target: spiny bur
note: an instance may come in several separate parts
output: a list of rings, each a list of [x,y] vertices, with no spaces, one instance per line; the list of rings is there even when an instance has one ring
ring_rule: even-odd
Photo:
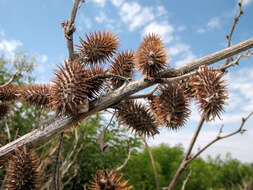
[[[86,40],[83,40],[81,37],[80,40],[81,45],[77,45],[80,54],[84,61],[85,60],[84,64],[89,64],[93,66],[99,63],[104,63],[110,59],[117,50],[119,45],[119,41],[116,35],[112,33],[108,32],[104,32],[98,31],[100,32],[89,33],[89,35],[85,34]]]
[[[98,67],[99,66],[95,67],[87,68],[84,70],[84,74],[86,79],[86,89],[87,93],[86,93],[89,99],[93,99],[97,97],[102,92],[104,88],[104,84],[106,81],[106,79],[100,78],[94,78],[96,79],[92,78],[97,75],[101,75],[106,74],[107,71],[102,67]]]
[[[10,107],[9,103],[5,102],[1,103],[0,104],[0,121],[5,119],[6,115],[9,113]]]
[[[123,51],[116,56],[112,62],[110,69],[110,72],[113,74],[122,76],[126,78],[131,79],[133,78],[134,60],[134,56],[133,51],[129,50],[131,51]],[[125,81],[116,77],[111,79],[111,82],[114,88],[118,88],[118,87],[122,86]]]
[[[17,93],[18,87],[14,85],[9,84],[3,87],[0,87],[0,100],[3,101],[12,101],[17,99],[18,97],[17,98]]]
[[[167,56],[166,49],[162,41],[158,35],[154,34],[150,34],[146,36],[145,37],[138,48],[135,55],[135,63],[138,70],[142,71],[143,74],[147,76],[147,78],[152,78],[157,77],[160,71],[164,70],[167,66]]]
[[[197,74],[193,77],[191,81],[191,85],[193,86],[195,93],[195,99],[199,105],[199,110],[204,114],[207,121],[214,120],[217,116],[220,120],[220,116],[223,111],[224,113],[224,106],[225,102],[228,98],[228,91],[225,84],[224,85],[225,80],[222,80],[224,73],[218,71],[212,68],[209,68],[206,66],[202,67],[201,67],[199,71],[197,71]]]
[[[94,181],[90,181],[89,189],[92,190],[130,190],[134,187],[130,186],[127,186],[128,182],[127,180],[124,181],[122,180],[123,174],[120,174],[118,177],[116,172],[110,172],[106,170],[101,170],[103,171],[98,171],[94,177]]]
[[[66,113],[70,113],[77,114],[80,106],[85,107],[86,107],[88,111],[88,98],[87,93],[89,93],[90,92],[86,89],[90,87],[92,87],[88,84],[87,83],[87,79],[84,75],[84,70],[82,65],[78,60],[74,60],[74,61],[69,60],[68,63],[66,60],[64,65],[63,66],[59,66],[59,68],[55,73],[56,76],[52,81],[54,84],[51,89],[51,97],[52,99],[50,105],[52,107],[56,110],[56,114],[58,114],[62,115]]]
[[[25,147],[21,147],[23,148],[16,149],[14,154],[9,156],[8,165],[6,171],[6,179],[4,182],[7,190],[38,190],[40,186],[41,174],[39,170],[39,166],[40,162],[37,156],[34,152],[32,152]]]
[[[189,99],[184,95],[183,91],[179,86],[177,83],[166,83],[161,86],[157,95],[152,96],[150,99],[150,106],[155,115],[155,119],[159,122],[160,125],[163,125],[169,128],[169,129],[176,130],[183,126],[185,123],[190,114],[189,105]]]
[[[153,136],[158,133],[159,133],[158,128],[155,121],[153,117],[153,115],[149,108],[147,108],[142,104],[132,100],[126,100],[118,105],[117,115],[119,122],[121,122],[133,131],[140,135],[149,136]]]
[[[23,101],[29,103],[27,104],[36,105],[37,107],[41,107],[45,108],[49,107],[50,100],[51,98],[50,94],[51,86],[47,85],[34,85],[30,86],[21,88],[18,90],[20,99]]]

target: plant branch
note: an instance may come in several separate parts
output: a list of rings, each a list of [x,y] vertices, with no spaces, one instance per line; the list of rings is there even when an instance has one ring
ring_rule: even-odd
[[[63,136],[64,132],[62,132],[60,136],[60,140],[57,151],[56,156],[55,166],[54,171],[54,175],[53,179],[54,183],[54,187],[53,185],[54,190],[59,190],[60,185],[59,182],[59,158],[62,144],[63,140]]]
[[[144,142],[146,147],[149,154],[149,156],[151,160],[152,165],[155,177],[157,190],[160,190],[161,189],[160,186],[159,178],[157,169],[155,163],[154,156],[153,158],[152,152],[149,146],[146,141],[145,137],[141,136],[141,138],[142,138]]]
[[[129,79],[119,75],[109,74],[99,74],[94,76],[88,79],[93,80],[100,79],[113,78],[117,78],[121,80],[123,80],[127,82],[129,82]]]
[[[6,87],[8,85],[13,82],[13,80],[19,76],[20,74],[21,76],[22,71],[19,70],[17,71],[13,74],[9,80],[9,82],[8,80],[5,84],[1,85],[0,84],[0,88]]]
[[[225,65],[223,65],[216,69],[220,71],[225,71],[227,69],[236,65],[239,65],[239,60],[240,62],[241,58],[247,58],[247,59],[251,56],[249,55],[253,55],[253,52],[247,51],[247,53],[239,55],[240,56],[236,56],[238,57],[233,61],[232,62]]]
[[[242,6],[242,0],[239,1],[241,2],[238,2],[238,7],[239,9],[238,14],[239,15],[235,16],[233,24],[229,33],[229,34],[226,35],[227,41],[227,47],[230,47],[231,45],[231,39],[236,26],[237,25],[240,18],[243,13]],[[230,58],[227,58],[225,64],[226,65],[228,65],[231,60]]]
[[[239,128],[235,131],[223,136],[221,136],[221,135],[223,127],[222,125],[221,127],[216,138],[209,143],[192,156],[190,156],[191,151],[194,144],[194,143],[196,140],[196,135],[198,134],[201,127],[201,122],[202,124],[203,117],[202,117],[198,127],[193,137],[189,147],[186,154],[177,171],[167,190],[171,190],[174,189],[175,186],[179,178],[179,177],[188,164],[196,158],[204,151],[213,144],[218,141],[222,139],[230,137],[236,134],[245,132],[245,129],[244,131],[243,127],[245,123],[253,114],[253,112],[252,112],[245,118],[243,117]],[[195,141],[194,140],[195,138]]]
[[[80,0],[74,0],[74,1],[70,17],[70,20],[64,20],[61,24],[61,25],[64,30],[64,35],[67,41],[67,46],[69,54],[69,59],[73,60],[74,58],[74,54],[73,56],[74,51],[73,46],[73,33],[74,33],[76,29],[74,23],[76,16],[77,11],[79,6]]]
[[[124,168],[127,164],[131,156],[131,154],[132,150],[129,150],[128,155],[123,164],[115,169],[111,171],[110,176],[113,172],[117,172]]]
[[[191,140],[191,143],[190,143],[183,160],[182,161],[173,178],[169,185],[168,190],[173,190],[175,187],[177,183],[180,176],[186,167],[189,162],[190,157],[192,149],[196,141],[200,131],[202,127],[205,120],[205,115],[203,114],[198,125],[194,134]]]
[[[185,190],[186,185],[189,180],[190,177],[192,173],[192,167],[190,167],[190,170],[186,178],[183,183],[181,190]]]
[[[221,136],[221,132],[220,130],[216,138],[214,139],[201,149],[195,154],[193,155],[189,161],[191,161],[195,159],[197,157],[204,151],[213,144],[218,141],[222,139],[227,138],[239,133],[243,133],[246,131],[243,128],[243,127],[245,123],[253,114],[253,112],[251,112],[245,119],[243,116],[242,121],[239,128],[235,131],[223,136]],[[224,126],[220,127],[223,128],[223,127]]]
[[[157,91],[160,85],[159,84],[149,92],[145,94],[141,94],[129,96],[128,99],[136,99],[143,98],[147,98],[153,95],[155,91]]]
[[[128,83],[99,99],[92,101],[89,106],[89,112],[81,113],[77,115],[59,116],[45,122],[46,123],[40,129],[36,129],[29,133],[1,147],[0,148],[0,158],[2,158],[13,151],[17,148],[24,145],[29,146],[27,147],[35,146],[44,142],[51,138],[53,136],[60,133],[74,125],[78,122],[91,115],[99,111],[106,109],[112,105],[119,102],[124,99],[137,92],[153,85],[158,82],[154,80],[145,80],[142,77],[141,79],[134,81]],[[209,65],[226,58],[232,56],[241,52],[249,49],[253,47],[253,38],[252,38],[245,41],[235,45],[212,54],[193,61],[185,65],[178,67],[170,69],[162,73],[163,77],[167,77],[169,81],[174,81],[183,73],[187,73],[192,71],[203,65]]]

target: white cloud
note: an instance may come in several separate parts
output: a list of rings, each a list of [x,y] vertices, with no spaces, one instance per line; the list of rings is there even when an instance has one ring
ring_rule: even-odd
[[[48,56],[46,55],[40,55],[38,61],[42,63],[43,63],[47,62],[48,58]]]
[[[185,52],[182,57],[179,61],[176,61],[176,66],[179,66],[189,63],[189,62],[194,60],[195,58],[196,60],[196,57],[194,53],[190,50],[189,50],[185,51]]]
[[[165,7],[163,6],[158,6],[156,10],[157,12],[157,16],[160,16],[168,14],[167,13],[167,11]]]
[[[78,14],[80,15],[79,19],[80,17],[80,24],[79,25],[83,25],[86,27],[84,28],[91,29],[92,26],[91,21],[88,17],[84,16],[84,14],[82,13]],[[80,26],[80,30],[82,30],[82,27]]]
[[[100,12],[99,13],[95,18],[95,20],[99,23],[106,23],[107,24],[115,22],[114,21],[114,20],[109,18],[105,13],[105,12],[102,11]]]
[[[6,40],[4,39],[0,41],[0,52],[4,52],[2,53],[8,58],[13,60],[15,55],[15,51],[20,47],[22,46],[22,43],[20,41],[16,40]]]
[[[204,28],[200,28],[196,30],[198,31],[196,32],[201,33],[205,33],[206,30]]]
[[[168,51],[169,56],[175,56],[183,52],[188,51],[189,51],[190,48],[191,47],[185,44],[181,43],[180,44],[176,44],[176,45],[169,48]]]
[[[111,0],[112,4],[117,7],[121,6],[124,1],[125,0]]]
[[[162,40],[166,43],[167,43],[171,42],[174,38],[173,31],[174,31],[174,27],[166,22],[163,22],[159,23],[155,21],[147,25],[144,29],[142,36],[143,36],[150,33],[155,33],[161,36]]]
[[[106,2],[106,0],[92,0],[93,2],[102,7],[104,7]]]
[[[207,26],[207,27],[212,29],[217,28],[221,27],[220,26],[220,19],[217,17],[213,17],[215,18],[212,18],[208,21]]]
[[[2,38],[6,35],[5,34],[4,30],[0,29],[0,38]]]
[[[139,27],[140,27],[146,24],[154,19],[155,17],[154,15],[151,7],[146,7],[142,8],[140,4],[135,2],[130,2],[132,3],[124,3],[122,7],[121,6],[120,15],[121,17],[124,22],[129,24],[129,30],[132,31]]]
[[[253,0],[243,0],[242,3],[245,7],[246,6],[252,3],[253,1]]]
[[[186,26],[184,25],[182,25],[178,27],[177,30],[181,32],[186,30]]]

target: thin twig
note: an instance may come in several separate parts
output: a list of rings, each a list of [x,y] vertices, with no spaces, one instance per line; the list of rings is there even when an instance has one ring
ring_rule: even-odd
[[[123,164],[120,166],[114,169],[110,172],[110,174],[111,176],[113,172],[117,172],[124,168],[127,164],[131,156],[132,149],[130,149],[128,153],[128,155]]]
[[[106,127],[102,130],[98,138],[98,141],[97,142],[99,146],[101,151],[104,153],[105,153],[106,146],[107,147],[109,147],[105,145],[104,142],[104,136],[106,131],[111,124],[112,121],[116,113],[115,111],[112,115],[110,120]]]
[[[76,29],[74,23],[76,16],[77,11],[79,6],[80,0],[74,0],[74,2],[71,13],[70,18],[70,20],[65,20],[61,23],[62,27],[64,30],[64,35],[67,41],[67,46],[69,54],[69,59],[73,60],[74,58],[73,51],[74,53],[73,44],[73,33],[74,33]]]
[[[192,156],[190,156],[191,151],[193,146],[194,145],[193,140],[198,132],[199,131],[199,127],[197,128],[197,129],[194,136],[193,137],[192,142],[191,142],[187,152],[176,173],[170,185],[167,189],[167,190],[171,190],[174,189],[179,177],[188,164],[196,158],[204,151],[213,144],[218,141],[222,139],[230,137],[236,134],[245,132],[245,129],[244,131],[243,127],[245,123],[253,114],[253,112],[252,112],[245,118],[243,117],[239,128],[235,131],[221,137],[222,129],[219,130],[217,137],[196,153]],[[202,122],[200,122],[199,126],[201,125]],[[165,187],[164,189],[166,189]],[[222,127],[223,129],[223,126]]]
[[[242,6],[242,0],[239,1],[241,2],[238,2],[238,7],[239,9],[238,14],[239,15],[235,16],[233,24],[229,33],[229,34],[226,35],[227,41],[227,47],[230,47],[231,45],[231,39],[236,26],[237,25],[240,18],[243,13]],[[225,65],[228,65],[231,60],[232,62],[232,59],[231,58],[227,58],[225,62]]]
[[[226,64],[228,65],[223,65],[220,67],[216,69],[220,71],[225,71],[227,69],[236,65],[239,65],[239,62],[241,58],[245,58],[247,59],[251,56],[249,55],[253,55],[253,52],[249,51],[247,51],[247,53],[239,55],[235,60],[230,63]]]
[[[245,123],[253,114],[253,112],[251,112],[246,118],[242,118],[242,121],[239,128],[235,131],[223,136],[222,137],[220,131],[215,139],[214,139],[201,149],[194,155],[193,155],[189,161],[191,161],[195,159],[197,157],[204,151],[213,144],[218,141],[222,139],[227,138],[239,133],[243,133],[246,131],[243,128],[243,127]]]
[[[183,184],[181,190],[185,190],[186,185],[189,180],[190,177],[192,173],[192,167],[190,167],[190,170],[186,178],[183,182]]]
[[[153,158],[152,152],[149,146],[146,141],[145,137],[141,136],[141,137],[143,140],[148,151],[149,155],[149,156],[151,160],[152,165],[155,177],[157,190],[160,190],[160,185],[158,173],[155,163],[154,156]]]
[[[54,172],[54,190],[59,190],[60,185],[59,182],[59,159],[61,148],[62,145],[64,132],[62,132],[60,136],[60,140],[56,155],[56,158]]]
[[[199,122],[198,127],[197,127],[195,132],[192,138],[190,143],[183,160],[182,161],[172,180],[169,185],[168,190],[173,190],[175,187],[177,183],[180,176],[186,167],[189,162],[188,160],[191,158],[191,153],[194,145],[196,141],[200,131],[204,123],[205,119],[205,115],[203,114]]]
[[[96,75],[92,77],[89,78],[89,80],[103,79],[110,78],[117,78],[121,80],[123,80],[127,82],[129,82],[129,79],[119,75],[109,74],[99,74],[97,75]]]
[[[185,160],[188,160],[190,156],[194,145],[196,141],[198,136],[199,136],[200,131],[204,123],[205,119],[205,115],[203,114],[201,118],[197,128],[193,136],[190,144],[186,152],[185,156]]]
[[[21,76],[22,71],[18,70],[19,71],[15,71],[17,72],[13,74],[9,80],[9,81],[4,84],[0,86],[0,88],[6,87],[8,85],[13,82],[13,80],[19,76],[20,74]]]
[[[143,98],[147,98],[151,96],[159,89],[160,85],[159,83],[157,86],[156,84],[156,87],[152,89],[149,93],[143,94],[133,95],[128,97],[128,99],[136,99]]]

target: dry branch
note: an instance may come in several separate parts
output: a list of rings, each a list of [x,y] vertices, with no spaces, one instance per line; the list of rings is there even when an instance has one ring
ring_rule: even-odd
[[[180,176],[188,164],[196,158],[204,151],[213,144],[218,141],[232,136],[239,133],[243,133],[245,130],[243,129],[243,125],[244,127],[246,121],[253,115],[253,112],[251,112],[245,119],[243,116],[242,121],[238,129],[235,131],[223,136],[221,136],[223,125],[220,129],[216,138],[210,142],[196,153],[193,155],[191,155],[192,149],[197,138],[201,128],[203,126],[204,120],[202,115],[202,119],[201,117],[199,124],[192,138],[191,142],[187,151],[178,169],[171,182],[170,183],[169,187],[163,188],[165,190],[173,190],[175,187],[177,183]]]
[[[139,80],[130,82],[124,85],[118,89],[97,100],[90,103],[88,112],[79,114],[74,116],[59,116],[52,119],[46,122],[43,127],[37,129],[23,136],[12,142],[11,142],[0,148],[0,158],[2,158],[17,148],[23,145],[31,146],[35,146],[46,141],[55,135],[60,133],[74,125],[88,116],[93,114],[99,111],[103,110],[137,92],[153,85],[158,82],[155,80],[144,80],[144,77]],[[167,77],[172,81],[177,79],[172,77],[180,76],[183,73],[187,73],[192,71],[196,69],[202,65],[209,65],[221,60],[237,54],[253,47],[253,38],[252,38],[245,41],[207,56],[201,58],[193,61],[185,65],[176,68],[172,68],[160,74],[163,77]]]
[[[240,18],[243,13],[242,6],[242,0],[240,0],[238,3],[238,7],[239,9],[238,14],[239,15],[235,16],[233,24],[229,33],[229,34],[226,35],[227,41],[227,47],[230,47],[231,46],[231,42],[232,36],[236,26],[237,25]],[[227,58],[225,64],[226,65],[228,65],[231,60],[231,58]]]
[[[80,0],[74,0],[74,2],[71,13],[70,18],[70,20],[65,20],[61,23],[62,27],[64,30],[64,35],[67,41],[67,46],[69,54],[69,57],[72,61],[74,57],[73,52],[74,54],[73,45],[73,33],[76,31],[74,23],[77,11],[79,7]]]
[[[159,178],[157,169],[155,163],[154,156],[153,158],[152,152],[149,146],[146,141],[145,137],[142,136],[142,138],[144,142],[146,147],[149,154],[149,156],[151,160],[152,165],[155,177],[157,190],[160,190],[161,189],[160,186]]]

